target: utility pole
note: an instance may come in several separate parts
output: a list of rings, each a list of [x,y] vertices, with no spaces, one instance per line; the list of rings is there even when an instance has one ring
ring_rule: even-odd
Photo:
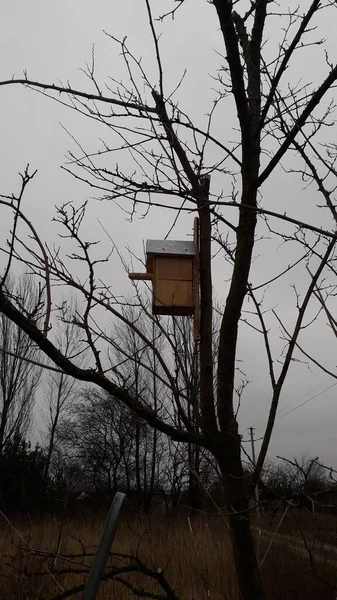
[[[252,427],[249,428],[250,434],[251,443],[252,457],[252,462],[255,469],[256,463],[255,444],[254,433],[255,429]],[[258,482],[257,482],[254,490],[256,506],[258,507],[259,505],[259,495]],[[257,514],[259,514],[259,510],[257,508]]]

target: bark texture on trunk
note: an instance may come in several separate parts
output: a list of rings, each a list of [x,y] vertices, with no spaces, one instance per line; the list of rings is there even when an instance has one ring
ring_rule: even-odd
[[[250,522],[249,499],[245,487],[244,475],[240,455],[240,442],[233,437],[223,446],[216,451],[216,457],[222,473],[225,492],[226,502],[234,562],[240,591],[243,600],[266,600],[260,576]]]

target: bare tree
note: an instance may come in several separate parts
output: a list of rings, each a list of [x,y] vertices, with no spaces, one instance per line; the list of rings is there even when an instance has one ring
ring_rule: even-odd
[[[163,384],[165,375],[155,356],[158,351],[165,357],[166,364],[170,364],[175,375],[175,382],[180,394],[185,396],[187,419],[198,432],[198,408],[200,392],[199,383],[199,350],[193,339],[193,333],[190,321],[180,317],[174,317],[168,328],[164,328],[159,320],[147,314],[144,299],[139,295],[140,307],[128,306],[122,310],[128,322],[118,323],[115,327],[111,342],[114,347],[119,365],[118,372],[128,384],[129,390],[133,385],[135,395],[144,398],[147,394],[147,402],[158,416],[168,413],[177,418],[177,424],[181,426],[179,412],[175,415],[172,411],[172,390]],[[143,424],[136,421],[135,439],[136,443],[136,463],[137,485],[145,513],[150,509],[151,501],[159,473],[164,470],[168,487],[165,491],[167,497],[172,496],[172,503],[176,505],[185,489],[188,477],[188,486],[187,503],[191,508],[200,509],[202,500],[201,471],[203,459],[199,445],[188,443],[186,451],[179,442],[166,448],[164,458],[162,450],[162,439],[158,440],[159,433],[155,428],[152,432],[147,429],[145,439],[140,440],[140,432],[143,428]],[[139,323],[139,327],[153,343],[155,351],[142,342],[128,323]],[[160,476],[160,486],[165,485]],[[159,466],[161,457],[163,464]]]
[[[124,490],[130,497],[135,499],[138,507],[146,511],[150,509],[152,497],[147,499],[148,490],[147,483],[148,475],[152,473],[150,469],[152,465],[151,443],[153,440],[147,424],[136,416],[117,399],[113,399],[104,392],[88,389],[74,402],[60,425],[58,435],[59,446],[66,458],[66,464],[76,466],[82,473],[82,487],[83,491],[105,492],[112,496],[117,490]],[[156,459],[155,481],[156,485],[161,454],[161,449],[158,443]]]
[[[93,390],[87,390],[73,405],[59,430],[59,439],[68,464],[77,464],[82,473],[82,486],[84,491],[104,491],[112,494],[126,487],[126,472],[130,466],[128,459],[133,442],[134,427],[131,427],[127,415],[127,411],[117,403],[113,403],[107,394],[101,394]]]
[[[194,343],[193,338],[191,324],[182,317],[177,317],[172,319],[172,325],[169,333],[174,345],[174,365],[176,377],[180,390],[186,395],[187,417],[197,431],[199,430],[199,426],[198,409],[200,397],[199,376],[199,347]],[[187,447],[188,487],[188,496],[187,501],[190,508],[201,509],[202,496],[200,484],[200,474],[201,452],[200,445],[189,443]]]
[[[174,371],[137,322],[129,321],[119,306],[122,301],[110,284],[103,284],[100,266],[109,256],[98,258],[96,241],[82,238],[85,205],[77,207],[68,204],[58,208],[57,220],[76,249],[70,257],[59,249],[46,249],[21,210],[20,200],[31,175],[26,171],[18,196],[1,198],[1,205],[14,211],[14,225],[22,219],[33,233],[33,241],[18,240],[15,234],[7,249],[6,275],[14,258],[27,264],[49,287],[50,277],[83,295],[84,307],[76,322],[84,334],[93,365],[85,370],[63,352],[48,334],[48,326],[39,327],[21,310],[20,303],[0,288],[0,311],[28,334],[59,369],[77,379],[97,385],[153,427],[176,441],[205,448],[214,458],[223,480],[235,565],[242,599],[265,598],[255,553],[249,515],[249,503],[242,461],[235,397],[239,332],[248,325],[260,334],[270,378],[271,402],[267,425],[253,477],[253,485],[260,479],[269,447],[281,392],[299,344],[299,337],[321,314],[310,314],[315,289],[322,290],[322,281],[336,275],[335,147],[328,142],[325,126],[333,120],[332,88],[337,80],[337,69],[326,54],[325,72],[316,83],[298,81],[297,51],[316,47],[318,54],[323,44],[317,36],[318,14],[324,10],[328,17],[337,7],[330,0],[313,0],[295,8],[266,0],[249,1],[212,0],[217,20],[214,27],[221,32],[220,66],[214,75],[217,86],[205,125],[201,117],[197,124],[184,111],[179,97],[183,82],[168,90],[155,20],[150,0],[144,1],[159,74],[153,82],[125,39],[110,38],[118,45],[129,81],[115,82],[113,76],[104,89],[96,77],[94,61],[87,71],[93,92],[76,90],[71,87],[35,81],[26,77],[0,82],[2,86],[21,84],[39,90],[98,122],[108,124],[107,138],[99,149],[84,149],[79,141],[66,170],[98,191],[101,199],[117,202],[132,218],[158,208],[174,212],[175,221],[184,211],[196,211],[200,222],[200,293],[201,311],[199,359],[200,387],[197,411],[197,426],[188,413],[189,397],[176,380]],[[172,410],[159,415],[142,389],[129,386],[104,352],[111,344],[111,334],[104,325],[104,314],[127,323],[139,340],[155,354],[157,375],[172,396]],[[279,185],[274,176],[282,167],[292,179],[299,195],[303,181],[314,183],[318,192],[311,189],[314,204],[324,203],[324,218],[316,210],[314,223],[302,213],[285,213],[283,205],[271,211],[265,191],[267,182]],[[284,280],[306,262],[312,275],[295,286],[294,321],[289,327],[277,310],[266,312],[263,303],[266,287]],[[212,318],[212,241],[223,256],[229,281],[221,322],[214,389]],[[299,254],[290,263],[279,251],[273,272],[264,282],[260,271],[251,267],[254,258],[269,251],[258,243],[262,237],[274,250],[280,241],[297,249]],[[126,153],[134,161],[129,170],[125,161],[111,166],[111,153]],[[278,321],[284,345],[280,353],[270,334]],[[228,114],[233,122],[232,142],[224,142],[224,122]],[[168,10],[168,15],[177,15],[185,0]],[[47,295],[45,315],[51,314]],[[80,266],[75,273],[74,262]]]
[[[46,395],[45,399],[46,409],[42,409],[45,424],[47,429],[44,434],[46,454],[45,476],[47,479],[51,465],[53,456],[57,446],[58,430],[69,409],[74,402],[79,392],[78,380],[69,377],[63,372],[48,371],[46,385]],[[61,304],[62,324],[55,336],[55,341],[58,346],[66,356],[81,357],[80,361],[83,365],[83,348],[81,351],[81,331],[76,325],[76,302],[70,303],[67,305]]]
[[[42,370],[34,362],[40,355],[39,349],[27,335],[2,313],[0,317],[0,438],[0,456],[6,444],[15,436],[25,436],[28,432],[34,406],[36,389],[39,383]],[[23,310],[33,318],[38,319],[41,306],[38,291],[33,281],[27,277],[21,277],[15,285],[13,279],[7,278],[6,294],[10,297],[17,297]]]
[[[270,462],[266,465],[263,481],[265,488],[270,491],[276,496],[282,497],[286,496],[289,500],[307,494],[315,493],[326,489],[328,485],[328,479],[323,467],[320,463],[318,457],[312,459],[305,454],[299,457],[295,457],[291,460],[285,458],[279,457],[279,461],[274,463]]]

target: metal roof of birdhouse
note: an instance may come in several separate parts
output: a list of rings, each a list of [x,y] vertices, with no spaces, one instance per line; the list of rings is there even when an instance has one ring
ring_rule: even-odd
[[[193,241],[160,240],[147,240],[146,247],[146,251],[147,259],[146,264],[147,268],[147,272],[152,273],[153,271],[153,260],[154,256],[188,257],[193,258],[195,255],[195,247]]]
[[[165,240],[147,240],[146,247],[146,254],[159,254],[181,256],[195,256],[195,247],[193,241],[187,241]]]

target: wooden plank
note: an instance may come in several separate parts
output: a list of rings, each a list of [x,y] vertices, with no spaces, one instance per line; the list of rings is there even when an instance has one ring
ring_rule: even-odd
[[[129,278],[132,280],[152,280],[153,278],[153,274],[151,273],[129,273]]]
[[[193,257],[189,258],[185,257],[156,257],[155,262],[154,271],[156,280],[192,281],[193,273]]]
[[[162,305],[152,305],[152,314],[156,315],[177,316],[192,317],[194,313],[194,307],[188,307],[174,306],[169,307]]]
[[[199,219],[196,217],[194,220],[194,230],[193,234],[195,250],[195,256],[193,262],[193,291],[194,313],[194,342],[200,341],[200,284],[199,277],[200,279],[199,268]]]
[[[192,282],[176,280],[157,280],[155,282],[155,286],[153,300],[153,304],[159,306],[176,307],[194,307],[193,298]]]

